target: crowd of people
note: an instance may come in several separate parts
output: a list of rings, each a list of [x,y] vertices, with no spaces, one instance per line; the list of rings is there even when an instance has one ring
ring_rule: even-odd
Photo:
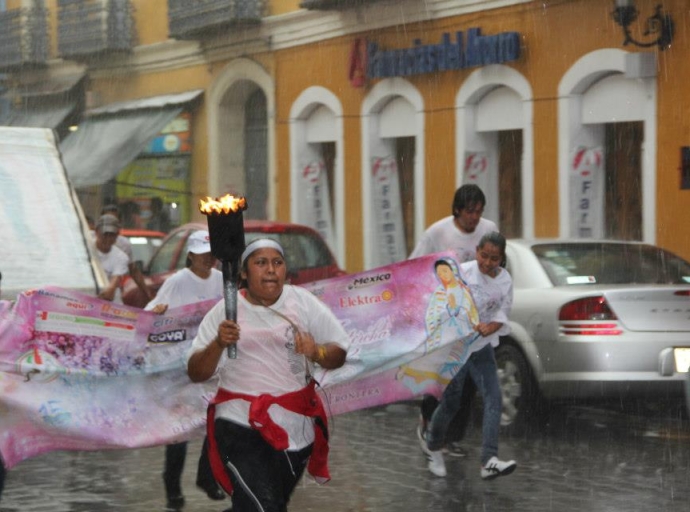
[[[218,378],[219,390],[209,406],[207,434],[198,463],[196,484],[212,499],[221,500],[230,494],[234,512],[265,510],[286,511],[292,493],[305,470],[321,483],[330,479],[327,462],[328,420],[313,377],[315,365],[332,370],[345,364],[350,342],[343,326],[327,306],[305,289],[286,283],[287,270],[284,248],[272,239],[260,239],[249,243],[241,256],[236,319],[227,318],[223,296],[224,284],[206,231],[195,231],[187,241],[187,265],[167,280],[155,296],[148,289],[139,270],[132,262],[129,241],[120,235],[120,208],[108,205],[94,224],[94,240],[98,255],[109,281],[98,297],[118,302],[123,277],[129,273],[150,299],[145,309],[161,315],[170,309],[211,298],[218,301],[204,318],[188,353],[186,372],[193,383]],[[443,283],[461,279],[463,289],[470,289],[479,317],[466,324],[478,334],[469,356],[445,388],[439,400],[433,396],[422,397],[417,435],[421,448],[428,458],[428,469],[434,476],[446,477],[444,454],[467,458],[468,452],[462,443],[477,389],[484,400],[480,469],[481,479],[491,479],[512,473],[517,462],[498,459],[498,441],[501,411],[501,395],[494,351],[500,336],[509,333],[508,317],[512,303],[512,280],[504,264],[506,241],[493,222],[482,217],[487,198],[477,185],[464,185],[455,192],[450,215],[430,225],[410,255],[410,259],[451,249],[456,253],[461,272],[457,273],[457,263],[442,259],[436,261],[436,272]],[[166,446],[163,476],[168,510],[180,510],[185,504],[181,481],[187,450],[187,442]],[[459,308],[451,307],[457,299],[449,290],[447,300],[450,313],[461,323]],[[166,219],[157,214],[155,229],[169,229]],[[0,496],[4,485],[5,469],[0,463]],[[236,358],[227,354],[230,346],[236,347]]]

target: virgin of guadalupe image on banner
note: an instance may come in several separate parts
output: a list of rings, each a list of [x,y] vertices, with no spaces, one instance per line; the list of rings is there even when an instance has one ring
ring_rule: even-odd
[[[440,396],[444,388],[469,357],[474,341],[480,336],[474,330],[480,319],[470,291],[461,273],[455,253],[449,251],[425,256],[382,267],[360,274],[336,278],[305,285],[333,310],[348,331],[352,344],[344,367],[315,376],[321,382],[330,412],[337,414],[413,398],[425,394]]]
[[[298,201],[300,217],[299,221],[317,230],[332,251],[335,247],[335,239],[332,218],[331,201],[328,176],[324,159],[318,158],[307,163],[302,167],[300,174],[300,182],[302,187],[302,200]]]
[[[570,231],[573,236],[580,238],[601,238],[603,234],[603,213],[604,209],[603,196],[604,181],[603,168],[603,149],[599,147],[588,148],[579,146],[574,152],[571,159],[570,198],[570,216],[571,220]]]
[[[425,315],[426,331],[426,351],[428,355],[400,367],[396,377],[416,396],[431,385],[440,393],[470,356],[472,343],[480,336],[473,330],[479,322],[479,315],[470,290],[461,275],[458,264],[455,259],[446,257],[436,260],[434,267],[439,283],[429,300]],[[433,350],[447,346],[447,349],[434,354]],[[449,345],[449,340],[458,340]]]
[[[372,158],[372,185],[373,215],[376,220],[376,230],[378,250],[378,265],[384,265],[404,260],[406,256],[406,244],[403,226],[403,215],[401,202],[398,167],[395,159],[390,156]]]

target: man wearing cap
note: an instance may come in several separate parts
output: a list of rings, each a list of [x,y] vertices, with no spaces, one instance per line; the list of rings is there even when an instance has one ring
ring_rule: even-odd
[[[146,284],[145,279],[139,267],[133,259],[133,251],[131,243],[127,237],[122,235],[118,231],[118,235],[116,239],[115,246],[124,252],[128,258],[128,273],[141,291],[148,300],[153,299],[155,295]],[[101,213],[103,215],[108,214],[113,216],[117,219],[120,226],[120,212],[119,207],[115,204],[108,204],[102,208]]]
[[[121,286],[122,280],[128,272],[128,266],[129,260],[126,254],[115,245],[116,240],[120,230],[118,218],[110,214],[105,214],[100,217],[97,222],[95,228],[97,255],[105,272],[108,279],[108,284],[105,289],[100,292],[98,296],[103,299],[120,303],[122,303],[121,294]]]
[[[222,273],[215,268],[217,261],[211,252],[209,233],[205,231],[194,231],[187,240],[187,255],[186,268],[179,270],[165,281],[154,299],[146,305],[145,309],[162,315],[170,308],[174,308],[210,299],[219,300],[223,298],[223,284]],[[167,499],[167,508],[171,510],[179,510],[186,502],[180,485],[187,452],[187,442],[166,445],[165,466],[163,477]],[[199,461],[196,480],[197,486],[203,490],[211,500],[220,500],[225,498],[225,494],[215,482],[208,459],[207,442],[205,441]]]

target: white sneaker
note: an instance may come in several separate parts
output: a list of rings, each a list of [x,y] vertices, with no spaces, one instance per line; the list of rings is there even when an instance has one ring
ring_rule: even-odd
[[[512,473],[517,468],[517,464],[514,460],[508,461],[501,461],[494,455],[481,469],[481,477],[486,480],[490,480],[502,476],[506,476]]]
[[[421,449],[426,455],[429,461],[428,466],[429,471],[433,474],[440,477],[445,477],[447,473],[444,460],[443,455],[441,450],[435,451],[431,451],[428,447],[425,437],[425,432],[420,424],[417,429],[417,434],[420,444]]]
[[[427,449],[427,454],[429,458],[428,468],[430,472],[436,476],[441,477],[445,477],[447,473],[443,456],[441,450],[435,451],[431,451]]]

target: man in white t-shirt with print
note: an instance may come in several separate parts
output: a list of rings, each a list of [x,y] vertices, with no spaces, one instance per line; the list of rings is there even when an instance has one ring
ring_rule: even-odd
[[[442,251],[451,250],[457,254],[459,264],[476,259],[476,248],[483,235],[498,230],[495,222],[482,218],[486,200],[485,195],[476,184],[466,184],[456,190],[452,205],[452,215],[437,221],[428,228],[410,255],[410,259]],[[446,441],[448,454],[457,457],[464,457],[467,453],[460,445],[469,421],[473,398],[476,393],[476,387],[471,378],[467,378],[463,386],[462,405],[447,432]],[[426,426],[439,402],[434,396],[428,395],[422,399],[420,424],[417,430],[418,436],[423,436]]]

